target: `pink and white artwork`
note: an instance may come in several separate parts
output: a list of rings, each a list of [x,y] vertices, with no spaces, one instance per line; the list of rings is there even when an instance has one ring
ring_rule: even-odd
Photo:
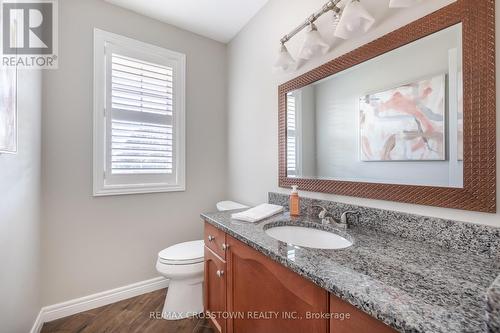
[[[17,121],[16,98],[17,87],[16,80],[16,69],[0,68],[0,152],[13,153],[17,151]]]
[[[361,155],[362,161],[410,161],[445,160],[445,90],[446,78],[444,74],[382,92],[368,95],[360,99],[360,135]]]

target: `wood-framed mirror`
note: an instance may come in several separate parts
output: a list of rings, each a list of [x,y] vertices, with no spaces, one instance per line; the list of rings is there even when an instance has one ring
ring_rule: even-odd
[[[301,190],[492,213],[496,212],[496,156],[495,17],[494,0],[459,0],[443,8],[279,86],[279,186],[288,188],[297,184]]]

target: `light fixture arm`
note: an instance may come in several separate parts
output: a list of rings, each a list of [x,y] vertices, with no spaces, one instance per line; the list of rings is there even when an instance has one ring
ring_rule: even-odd
[[[330,0],[319,10],[306,19],[302,24],[298,26],[288,34],[283,37],[280,41],[283,44],[289,41],[293,37],[301,31],[316,21],[320,17],[326,13],[330,11],[334,11],[338,14],[342,10],[337,6],[342,0]]]

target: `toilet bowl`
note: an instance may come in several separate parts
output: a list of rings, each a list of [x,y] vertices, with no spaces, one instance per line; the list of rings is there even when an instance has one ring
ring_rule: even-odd
[[[203,312],[203,283],[204,261],[204,244],[203,240],[197,240],[174,245],[161,251],[158,255],[156,266],[157,271],[166,278],[169,279],[169,285],[162,313],[163,318],[169,320],[175,320],[184,319],[198,314]]]

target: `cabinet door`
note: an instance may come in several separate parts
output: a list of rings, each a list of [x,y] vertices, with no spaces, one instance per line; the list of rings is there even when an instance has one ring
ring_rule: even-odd
[[[339,298],[331,294],[330,299],[330,311],[332,315],[330,326],[330,333],[398,333],[394,329],[388,326],[353,306],[345,302]]]
[[[292,333],[296,332],[313,333],[328,333],[328,319],[307,319],[308,312],[316,314],[328,314],[328,293],[314,284],[235,239],[226,235],[229,247],[227,255],[228,311],[232,314],[227,323],[228,333],[260,333],[283,332]]]
[[[204,289],[204,302],[205,311],[209,316],[211,322],[218,332],[222,333],[226,332],[226,321],[224,318],[224,313],[226,310],[226,263],[208,248],[205,246]]]

